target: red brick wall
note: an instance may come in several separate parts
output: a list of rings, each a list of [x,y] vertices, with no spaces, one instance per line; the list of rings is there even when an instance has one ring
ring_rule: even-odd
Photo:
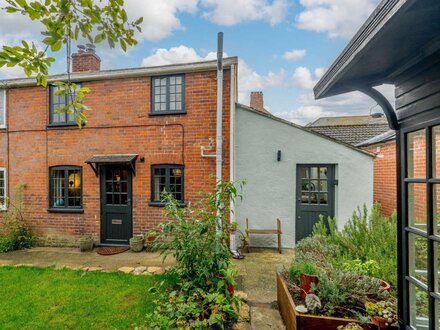
[[[192,203],[198,199],[198,192],[211,190],[215,183],[215,159],[200,157],[200,146],[213,146],[210,152],[215,153],[216,121],[216,71],[185,74],[185,103],[187,115],[150,116],[150,77],[88,82],[82,82],[92,90],[83,102],[93,109],[87,113],[88,122],[82,130],[75,127],[47,128],[49,95],[48,90],[41,87],[11,89],[7,91],[7,130],[0,130],[0,167],[8,167],[8,185],[11,189],[20,183],[25,183],[25,210],[29,224],[36,235],[44,239],[47,244],[49,240],[64,240],[64,244],[74,242],[77,236],[83,234],[93,234],[98,240],[100,229],[99,179],[84,161],[95,154],[133,153],[145,157],[145,162],[136,162],[136,174],[133,178],[133,218],[134,234],[144,233],[150,228],[163,220],[163,208],[149,206],[150,196],[150,165],[164,163],[185,164],[185,200]],[[56,165],[75,165],[83,167],[83,198],[84,214],[48,213],[48,167]],[[230,102],[229,71],[225,71],[223,112],[223,180],[229,179],[229,130]]]
[[[384,215],[390,216],[397,207],[397,192],[396,169],[396,144],[394,140],[387,143],[369,146],[367,150],[378,155],[374,160],[374,201],[381,204],[381,210]]]

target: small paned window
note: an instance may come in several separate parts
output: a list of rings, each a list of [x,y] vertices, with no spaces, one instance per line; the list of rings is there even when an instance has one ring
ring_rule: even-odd
[[[328,167],[311,166],[309,167],[303,167],[301,170],[301,204],[313,204],[328,205],[328,179],[327,175]]]
[[[6,118],[6,90],[2,89],[0,89],[0,127],[4,127],[6,123],[5,116]]]
[[[6,191],[6,169],[4,168],[0,168],[0,210],[6,210],[7,207],[7,203],[6,198],[7,198]]]
[[[67,105],[69,101],[69,95],[56,95],[56,91],[61,87],[52,85],[50,87],[50,125],[71,125],[75,124],[75,115],[72,113],[69,114],[64,112],[57,112],[56,109]],[[78,87],[81,85],[77,83]]]
[[[185,112],[184,101],[184,75],[171,75],[173,76],[155,77],[152,78],[151,113],[156,114],[183,113]]]
[[[182,203],[184,202],[184,166],[180,165],[152,165],[151,186],[151,203],[163,203],[162,197],[162,193],[167,192],[171,193],[175,198],[178,201]]]
[[[81,167],[71,166],[58,166],[50,168],[50,208],[55,209],[82,209],[82,171]]]

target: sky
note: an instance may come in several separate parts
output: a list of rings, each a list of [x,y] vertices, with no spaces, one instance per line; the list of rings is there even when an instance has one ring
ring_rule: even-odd
[[[239,57],[239,102],[248,105],[250,91],[263,91],[265,106],[272,113],[285,119],[303,125],[325,116],[358,115],[381,112],[376,103],[360,93],[352,93],[317,101],[313,97],[313,87],[376,7],[381,0],[125,0],[125,7],[130,18],[134,20],[143,15],[142,32],[135,37],[140,42],[125,53],[121,50],[110,49],[104,44],[97,45],[97,52],[102,60],[101,69],[110,69],[192,62],[215,58],[218,31],[224,32],[224,50],[226,55]],[[23,16],[0,11],[0,45],[13,45],[23,39],[41,45],[40,27],[37,22],[30,22]],[[66,71],[66,52],[55,54],[57,60],[51,69],[50,73],[61,73]],[[0,79],[24,76],[19,68],[0,68]],[[381,86],[380,90],[392,101],[392,86]],[[5,0],[0,0],[0,7],[5,6]]]

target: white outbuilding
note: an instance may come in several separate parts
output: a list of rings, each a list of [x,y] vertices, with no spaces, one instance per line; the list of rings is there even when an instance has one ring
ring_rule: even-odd
[[[277,225],[276,219],[280,219],[282,232],[282,247],[293,248],[296,242],[311,234],[312,229],[321,214],[325,217],[335,217],[340,228],[346,223],[356,209],[365,205],[370,208],[373,203],[373,161],[374,155],[350,145],[342,143],[298,125],[272,115],[263,109],[259,110],[236,103],[234,118],[233,178],[246,181],[243,191],[244,198],[235,204],[234,218],[240,225],[241,232],[245,233],[247,218],[251,229],[276,229]],[[277,247],[277,235],[251,235],[251,246]]]

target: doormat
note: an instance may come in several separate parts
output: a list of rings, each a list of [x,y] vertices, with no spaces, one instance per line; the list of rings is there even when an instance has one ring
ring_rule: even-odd
[[[102,247],[98,247],[96,251],[97,251],[98,254],[103,255],[113,255],[117,254],[122,253],[129,250],[130,249],[129,247],[121,246],[104,246]]]

